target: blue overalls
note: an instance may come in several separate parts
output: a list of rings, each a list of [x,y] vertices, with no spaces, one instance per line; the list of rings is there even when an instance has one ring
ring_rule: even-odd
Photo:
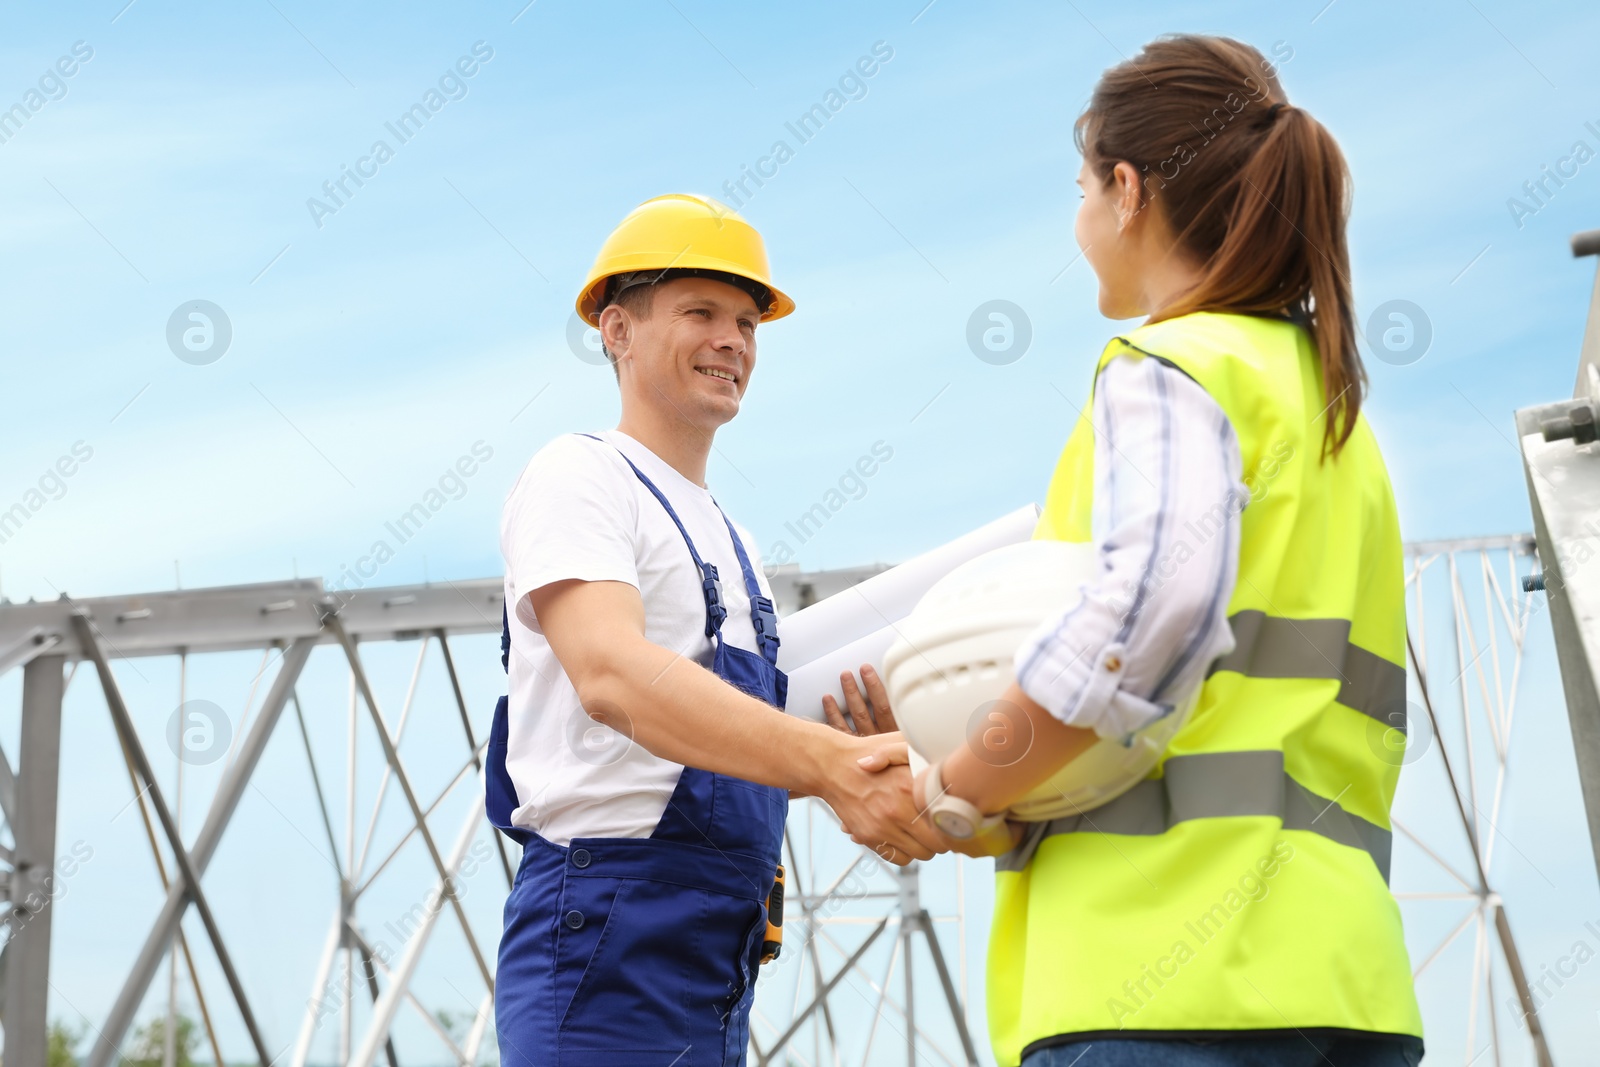
[[[524,853],[505,907],[494,999],[503,1067],[743,1067],[748,1040],[748,1020],[766,927],[766,900],[775,880],[788,804],[788,791],[685,766],[657,827],[649,838],[575,838],[564,848],[509,820],[519,802],[505,763],[508,736],[507,697],[501,697],[495,711],[486,760],[486,810],[492,824],[523,845]],[[739,560],[761,656],[725,643],[719,628],[727,615],[715,566],[703,562],[682,522],[660,490],[629,460],[630,466],[675,522],[703,579],[707,634],[714,642],[713,672],[741,690],[782,709],[788,680],[776,666],[778,642],[773,604],[763,596],[742,543],[724,514]],[[509,618],[503,619],[502,664],[509,668]]]

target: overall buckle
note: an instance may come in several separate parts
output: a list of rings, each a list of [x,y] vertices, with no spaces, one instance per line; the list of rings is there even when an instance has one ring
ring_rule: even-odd
[[[765,596],[757,596],[752,601],[752,612],[758,643],[762,650],[764,657],[775,661],[777,649],[781,643],[777,632],[777,619],[773,602]],[[769,643],[774,653],[770,657],[766,655]]]
[[[727,615],[727,611],[723,604],[721,589],[717,568],[713,563],[701,563],[703,578],[702,586],[707,612],[707,620],[705,633],[708,638],[716,635]]]

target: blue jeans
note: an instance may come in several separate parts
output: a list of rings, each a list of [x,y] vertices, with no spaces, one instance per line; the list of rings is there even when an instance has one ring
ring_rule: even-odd
[[[1325,1067],[1416,1067],[1423,1057],[1420,1043],[1398,1039],[1337,1037],[1305,1035],[1292,1037],[1146,1040],[1120,1038],[1071,1043],[1044,1048],[1024,1057],[1021,1067]]]

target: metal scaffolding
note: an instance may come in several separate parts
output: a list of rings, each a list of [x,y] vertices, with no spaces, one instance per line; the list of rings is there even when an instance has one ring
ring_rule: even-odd
[[[0,852],[16,888],[52,866],[61,709],[68,667],[94,665],[166,897],[108,1015],[95,1029],[86,1067],[112,1067],[165,959],[175,963],[166,995],[171,1020],[180,958],[217,1062],[224,1061],[213,1018],[231,1010],[243,1025],[258,1063],[306,1067],[315,1035],[329,1014],[339,1017],[338,1062],[344,1067],[370,1067],[380,1055],[398,1064],[391,1033],[399,1011],[416,1010],[455,1063],[476,1064],[492,1022],[494,930],[475,930],[455,895],[456,880],[472,841],[492,834],[483,816],[479,772],[488,726],[464,699],[451,644],[453,637],[498,632],[503,589],[500,579],[370,589],[330,596],[314,578],[290,582],[0,606],[0,669],[24,667],[24,735],[17,781],[0,752],[0,804],[17,845]],[[847,842],[825,804],[799,801],[784,842],[792,883],[786,961],[797,961],[813,985],[780,1015],[768,996],[756,1007],[755,1062],[809,1062],[799,1048],[804,1040],[836,1061],[849,1044],[834,1025],[842,995],[875,1001],[862,1059],[892,1043],[904,1044],[909,1062],[979,1063],[965,1011],[965,948],[957,971],[949,967],[937,928],[960,914],[933,916],[920,898],[920,869],[931,865],[963,878],[954,856],[897,870]],[[292,1042],[263,1032],[204,888],[205,873],[271,738],[285,718],[291,718],[309,769],[329,854],[340,858],[338,888],[301,1025]],[[113,670],[113,661],[154,656],[192,657],[241,649],[264,653],[255,682],[271,677],[261,704],[230,717],[250,726],[231,757],[197,835],[184,839]],[[10,1064],[44,1064],[50,897],[28,912],[25,894],[13,890],[4,1010]],[[466,940],[484,993],[465,1041],[455,1041],[411,991],[430,939],[446,910]],[[398,745],[417,708],[417,679],[434,648],[448,670],[452,706],[433,712],[458,719],[464,742],[456,754],[429,753],[450,766],[449,782],[435,797],[420,796]],[[298,686],[318,644],[344,659],[350,682],[344,808],[313,753]],[[407,848],[425,852],[433,878],[422,913],[399,960],[385,960],[361,922],[361,898]],[[419,643],[405,699],[396,717],[381,708],[360,645],[413,640]],[[774,577],[775,593],[792,610],[824,591],[863,580],[881,567],[809,575],[785,572]],[[192,906],[225,979],[223,994],[205,988],[180,921]],[[385,770],[372,798],[356,795],[358,721],[369,721]],[[378,815],[393,784],[411,817],[407,832],[379,856],[373,851]],[[913,954],[932,960],[942,1020],[917,1019]],[[447,850],[440,847],[434,814],[459,789],[474,797]],[[507,888],[516,863],[504,839],[492,835]],[[874,943],[893,946],[882,977],[867,972]],[[362,995],[372,1002],[362,1031],[353,1030],[353,1000]],[[898,972],[903,993],[890,988]]]
[[[165,901],[89,1050],[87,1067],[113,1067],[140,1006],[174,996],[152,990],[163,959],[181,960],[216,1056],[215,1017],[233,1012],[261,1063],[306,1067],[318,1028],[337,1015],[340,1067],[399,1062],[392,1035],[399,1012],[416,1012],[440,1044],[425,1053],[475,1065],[491,1043],[494,929],[473,928],[453,891],[470,844],[489,836],[478,777],[488,710],[467,705],[452,648],[454,638],[498,631],[502,594],[500,579],[371,589],[330,597],[315,579],[290,582],[0,606],[0,669],[23,668],[22,742],[16,775],[0,753],[0,804],[14,843],[0,852],[11,869],[4,1016],[9,1067],[44,1064],[50,913],[48,892],[27,893],[53,865],[61,706],[66,682],[81,662],[94,665],[165,889]],[[785,954],[765,971],[752,1026],[752,1061],[758,1064],[981,1063],[981,1019],[969,1002],[965,861],[949,856],[900,870],[847,843],[826,805],[808,799],[794,805],[785,842],[790,888]],[[1496,1016],[1494,945],[1522,1002],[1538,1063],[1551,1062],[1495,878],[1495,832],[1506,797],[1506,771],[1528,627],[1539,611],[1533,538],[1521,536],[1407,545],[1412,700],[1408,738],[1397,729],[1375,740],[1408,763],[1437,760],[1445,769],[1460,827],[1453,840],[1432,839],[1396,807],[1396,873],[1437,867],[1456,885],[1449,892],[1400,893],[1408,920],[1428,909],[1468,905],[1464,917],[1415,968],[1420,981],[1468,929],[1476,938],[1466,996],[1469,1049],[1499,1051],[1508,1029]],[[329,854],[340,858],[338,884],[300,1027],[295,1035],[263,1033],[203,888],[206,873],[271,736],[283,725],[306,756]],[[254,687],[267,690],[235,717],[246,723],[197,833],[182,836],[112,669],[116,661],[153,656],[191,658],[241,648],[264,654]],[[343,812],[336,810],[341,784],[314,759],[298,687],[316,646],[342,662],[349,679]],[[411,991],[441,922],[461,929],[481,1001],[464,1039],[452,1037]],[[385,959],[362,920],[362,898],[406,850],[426,857],[428,885],[411,887],[429,901],[399,959]],[[416,641],[416,657],[398,714],[381,706],[360,648],[381,641]],[[398,750],[407,726],[423,713],[458,722],[460,748],[427,753],[435,767],[410,767]],[[355,770],[358,736],[374,738],[384,772],[372,796],[357,795]],[[443,662],[450,682],[444,707],[417,700],[419,674],[430,655]],[[374,850],[378,811],[396,791],[409,818],[406,833]],[[792,610],[801,586],[832,588],[837,576],[785,574],[777,592]],[[204,989],[192,957],[210,951],[225,977],[219,988]],[[449,796],[472,796],[463,821],[440,827],[437,813]],[[496,834],[494,866],[509,886],[517,857]],[[425,797],[413,785],[423,769],[448,775],[444,789]],[[183,936],[180,920],[192,905],[206,944]],[[914,981],[924,959],[938,981],[919,991]],[[930,887],[947,905],[935,915],[921,899]],[[1417,809],[1439,809],[1439,795],[1413,796]],[[875,571],[861,567],[844,579],[857,582]],[[355,998],[368,1003],[356,1028]]]

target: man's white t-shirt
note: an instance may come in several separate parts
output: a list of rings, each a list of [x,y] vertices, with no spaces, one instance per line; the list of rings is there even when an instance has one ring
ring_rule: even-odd
[[[527,598],[530,592],[552,582],[570,579],[626,582],[641,591],[647,639],[710,669],[715,648],[705,633],[705,608],[700,576],[673,519],[618,452],[625,453],[670,501],[704,561],[716,565],[728,614],[721,627],[724,641],[758,653],[748,597],[729,530],[709,490],[690,481],[634,439],[614,429],[598,433],[599,441],[574,433],[557,438],[535,453],[506,498],[501,531],[511,643],[508,671],[508,740],[506,766],[518,797],[511,821],[563,846],[576,837],[647,837],[653,832],[678,781],[682,765],[656,757],[620,733],[589,718],[551,649]],[[772,597],[753,538],[735,523],[764,596]]]

